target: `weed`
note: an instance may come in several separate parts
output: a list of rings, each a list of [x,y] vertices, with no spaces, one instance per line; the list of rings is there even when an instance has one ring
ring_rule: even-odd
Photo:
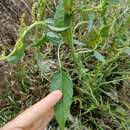
[[[7,60],[8,62],[20,64],[25,64],[24,68],[21,67],[16,76],[17,80],[20,84],[22,93],[26,100],[27,106],[33,104],[36,90],[40,95],[35,98],[39,98],[43,89],[37,90],[35,87],[29,88],[34,84],[39,86],[39,84],[43,86],[50,86],[50,91],[54,91],[56,88],[62,90],[64,97],[57,105],[55,108],[55,116],[61,130],[65,130],[65,126],[72,130],[77,129],[108,130],[114,129],[119,130],[130,130],[130,107],[129,94],[130,90],[129,86],[130,78],[130,67],[129,56],[130,52],[129,35],[130,35],[129,28],[129,24],[130,18],[129,14],[130,10],[130,5],[129,1],[113,0],[108,1],[106,0],[95,1],[83,0],[82,1],[76,0],[75,1],[69,0],[59,0],[56,7],[54,15],[50,19],[46,15],[46,8],[50,2],[46,0],[39,0],[34,4],[32,13],[33,19],[32,24],[28,27],[21,19],[21,28],[18,39],[13,51],[8,55],[3,54],[0,58],[0,60]],[[16,109],[11,107],[11,109],[16,110],[14,113],[16,113],[20,110],[16,103],[16,99],[9,96],[11,103],[16,105]],[[33,48],[32,53],[32,57],[30,58],[25,55],[26,50],[32,50],[29,48]],[[26,58],[31,60],[29,61],[33,63],[27,66]],[[3,114],[1,118],[5,122],[8,120]],[[70,105],[72,110],[71,112],[73,117],[69,119],[70,115]],[[35,78],[41,79],[41,82],[37,82]],[[32,73],[35,77],[30,77]],[[32,42],[32,44],[27,44],[28,42]],[[53,129],[57,126],[55,125]]]

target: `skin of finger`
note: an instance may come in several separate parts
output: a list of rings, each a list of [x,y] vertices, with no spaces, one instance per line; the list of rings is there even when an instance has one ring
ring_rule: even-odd
[[[46,123],[50,123],[49,122],[53,117],[54,113],[53,115],[53,109],[49,110],[44,116],[43,114],[43,117],[33,124],[29,126],[24,127],[26,126],[21,127],[20,125],[15,127],[19,130],[38,130],[42,128],[42,130],[49,124]],[[48,122],[46,121],[49,120]]]
[[[21,114],[15,119],[6,125],[5,127],[15,126],[22,125],[18,127],[27,127],[35,123],[39,118],[43,117],[43,116],[48,110],[53,108],[56,104],[62,97],[62,95],[61,91],[57,90],[53,92],[43,99]]]
[[[54,114],[53,113],[49,113],[49,115],[46,115],[46,120],[43,121],[45,122],[41,124],[41,126],[36,130],[44,130],[52,119]]]
[[[42,119],[41,119],[34,125],[33,130],[36,130],[34,129],[38,130],[42,128],[42,130],[45,128],[53,117],[54,113],[52,108],[51,110],[50,110],[46,113]]]
[[[38,119],[40,120],[30,126],[26,127],[22,127],[16,126],[16,130],[43,130],[46,126],[47,128],[47,126],[53,117],[54,113],[53,114],[53,109],[49,110],[43,117],[44,118]],[[13,128],[13,130],[14,130],[14,129]]]

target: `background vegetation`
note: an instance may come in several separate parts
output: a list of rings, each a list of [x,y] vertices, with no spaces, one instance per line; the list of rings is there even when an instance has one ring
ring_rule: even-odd
[[[9,71],[5,71],[6,73],[4,79],[5,80],[0,97],[0,125],[4,124],[26,108],[39,100],[48,94],[51,81],[53,76],[62,68],[67,74],[69,74],[73,82],[74,93],[73,96],[73,102],[71,106],[71,114],[66,124],[66,129],[73,130],[130,130],[130,42],[130,27],[130,4],[129,0],[75,0],[71,3],[63,4],[63,0],[56,1],[54,0],[49,1],[41,0],[33,3],[32,10],[32,22],[27,26],[24,21],[24,13],[21,17],[21,22],[19,34],[14,50],[8,55],[9,51],[4,51],[3,55],[0,58],[1,59],[15,64],[10,67]],[[50,129],[57,130],[58,126],[54,118],[49,127]]]

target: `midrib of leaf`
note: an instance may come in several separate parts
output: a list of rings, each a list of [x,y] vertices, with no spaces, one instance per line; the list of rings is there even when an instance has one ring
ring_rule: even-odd
[[[70,81],[68,85],[68,80],[70,80],[68,75],[68,77],[66,72],[62,71],[62,76],[61,76],[62,78],[61,79],[62,79],[62,84],[61,84],[63,87],[62,87],[62,90],[63,92],[66,93],[67,100],[65,100],[66,98],[65,99],[63,99],[62,106],[64,108],[66,107],[65,104],[67,104],[68,103],[68,98],[70,98],[71,97],[70,93],[68,93],[66,90],[68,90],[69,88],[67,88],[68,87],[70,86]],[[68,114],[71,112],[69,111],[68,113],[65,113],[65,111],[64,111],[65,109],[63,109],[63,113],[65,115],[66,118],[65,119],[63,118],[64,122],[65,122],[66,119]],[[66,84],[64,85],[64,81]],[[64,128],[60,130],[64,130]],[[72,92],[72,93],[74,93]],[[67,88],[67,89],[66,88]],[[70,89],[71,90],[71,89]],[[70,105],[70,104],[69,105]],[[70,107],[70,106],[69,106]],[[66,115],[67,114],[67,115]]]
[[[64,80],[62,79],[64,78],[63,75],[63,71],[61,71],[61,75],[62,73],[61,78],[61,85],[60,83],[61,87]],[[64,108],[64,97],[63,100],[62,98],[63,102],[60,103],[62,103],[62,107]],[[64,90],[64,87],[62,87],[62,92],[66,92]],[[65,116],[64,110],[63,108],[62,110],[62,112]],[[62,121],[65,122],[64,119],[63,115],[62,117]],[[61,130],[64,130],[64,128],[61,128]]]

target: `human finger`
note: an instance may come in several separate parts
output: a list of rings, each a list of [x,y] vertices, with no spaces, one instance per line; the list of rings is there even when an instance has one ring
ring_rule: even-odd
[[[53,92],[43,99],[31,107],[29,108],[25,111],[12,121],[6,125],[13,125],[21,127],[27,127],[31,125],[37,121],[49,110],[55,106],[58,101],[62,98],[62,92],[59,90],[57,90]]]
[[[48,124],[53,117],[54,113],[52,108],[51,111],[50,109],[47,113],[46,112],[42,118],[41,116],[41,119],[35,124],[33,128],[34,130],[38,130],[42,129],[43,130]],[[48,120],[50,121],[47,121]]]
[[[50,112],[45,115],[46,119],[45,119],[37,130],[44,130],[48,125],[51,120],[52,120],[54,113],[50,111]]]

